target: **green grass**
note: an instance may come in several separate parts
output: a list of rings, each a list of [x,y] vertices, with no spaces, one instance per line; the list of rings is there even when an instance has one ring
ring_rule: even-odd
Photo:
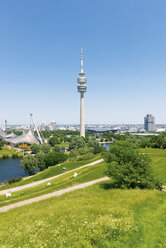
[[[159,149],[149,148],[145,148],[143,149],[139,149],[140,152],[145,153],[151,158],[151,165],[153,168],[155,175],[159,177],[165,185],[166,183],[166,149]]]
[[[56,166],[49,167],[49,168],[41,172],[38,172],[36,175],[28,177],[28,178],[19,182],[15,183],[14,184],[5,186],[5,188],[1,189],[0,190],[11,188],[27,184],[51,177],[57,175],[64,173],[63,167],[67,168],[66,169],[65,171],[68,171],[77,168],[81,166],[92,162],[97,160],[101,158],[101,157],[102,156],[98,155],[93,158],[89,160],[85,161],[67,161],[61,164],[61,166],[56,165]]]
[[[13,192],[11,197],[6,199],[5,195],[0,196],[0,207],[3,206],[11,204],[17,202],[36,197],[45,194],[50,193],[55,191],[73,186],[82,183],[94,180],[105,176],[104,173],[106,169],[106,164],[107,163],[103,162],[92,166],[77,170],[77,177],[74,178],[74,173],[72,172],[55,179],[48,181],[51,182],[51,186],[48,187],[46,182],[36,186],[16,192]]]
[[[13,154],[18,154],[19,157],[22,157],[22,153],[19,152],[14,149],[10,149],[7,147],[2,147],[2,149],[0,151],[0,158],[3,158],[4,155],[9,157],[10,158],[11,158]]]
[[[58,144],[58,146],[62,147],[66,147],[65,148],[70,145],[69,144],[68,142],[64,142],[60,144]]]
[[[158,191],[142,190],[121,190],[111,188],[111,184],[105,182],[80,190],[75,191],[58,197],[48,199],[40,202],[14,209],[6,213],[0,214],[0,240],[1,248],[20,248],[58,247],[62,248],[67,247],[74,248],[83,247],[88,248],[92,247],[109,248],[162,248],[166,247],[166,194]]]
[[[166,248],[166,193],[154,190],[125,190],[115,189],[111,181],[108,181],[79,190],[32,204],[11,210],[9,212],[0,214],[0,248],[33,248],[48,247],[52,248],[57,247],[64,248],[90,248],[94,247],[105,248]],[[11,198],[6,199],[5,196],[0,196],[0,206],[6,205],[65,188],[81,183],[93,180],[104,176],[105,166],[105,162],[93,166],[77,170],[78,175],[75,179],[72,172],[51,181],[51,187],[46,187],[47,183],[28,189],[13,193]],[[146,148],[139,151],[148,154],[152,159],[151,164],[156,175],[166,182],[166,150],[158,149]],[[37,181],[61,173],[60,167],[54,166],[24,181],[17,184],[28,182]],[[62,166],[69,170],[90,162],[91,161],[73,163],[65,162]],[[100,159],[96,157],[94,160]]]

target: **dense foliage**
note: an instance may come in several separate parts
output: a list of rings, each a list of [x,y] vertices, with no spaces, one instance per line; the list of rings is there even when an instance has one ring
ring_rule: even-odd
[[[68,155],[62,152],[54,152],[44,153],[42,150],[35,155],[28,155],[24,157],[21,161],[21,165],[24,169],[27,174],[30,175],[34,174],[35,170],[35,169],[39,168],[41,171],[51,166],[53,166],[59,163],[63,162],[67,159]]]
[[[71,141],[69,145],[69,149],[81,148],[85,147],[85,141],[83,137],[74,137]]]
[[[44,158],[45,162],[45,167],[48,168],[49,166],[53,166],[60,163],[65,161],[67,158],[68,157],[65,153],[61,152],[49,152],[49,153],[45,155],[45,160]]]
[[[40,150],[40,146],[37,144],[35,143],[31,145],[31,150],[33,154],[37,154]]]
[[[33,175],[35,170],[37,167],[37,160],[35,156],[31,155],[26,155],[21,161],[21,165],[24,169],[27,174],[29,175]]]
[[[1,150],[4,144],[4,142],[0,137],[0,150]]]
[[[114,179],[117,186],[121,188],[135,188],[137,187],[142,188],[146,188],[150,189],[154,188],[161,189],[162,185],[154,176],[150,164],[150,160],[148,156],[140,153],[136,151],[130,143],[124,141],[121,141],[117,142],[111,146],[111,151],[107,154],[106,159],[108,166],[107,171],[107,175]]]

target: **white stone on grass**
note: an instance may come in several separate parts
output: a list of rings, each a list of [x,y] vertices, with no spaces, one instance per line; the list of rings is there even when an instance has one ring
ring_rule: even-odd
[[[47,186],[51,186],[51,183],[49,182],[48,181]]]
[[[76,176],[78,175],[75,171],[74,176],[74,177],[78,177]]]

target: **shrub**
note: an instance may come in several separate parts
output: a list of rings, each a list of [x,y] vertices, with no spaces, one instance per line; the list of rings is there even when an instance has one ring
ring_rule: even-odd
[[[20,176],[19,178],[15,178],[11,179],[8,180],[8,184],[10,185],[17,182],[21,181],[22,179]]]
[[[76,160],[79,161],[86,161],[91,159],[95,156],[93,155],[95,154],[89,153],[78,157]]]
[[[69,156],[72,157],[76,157],[80,154],[79,153],[77,149],[72,149],[70,152]]]
[[[4,159],[6,159],[10,157],[6,154],[5,154],[1,157]]]
[[[12,159],[18,158],[18,154],[16,153],[12,155]]]

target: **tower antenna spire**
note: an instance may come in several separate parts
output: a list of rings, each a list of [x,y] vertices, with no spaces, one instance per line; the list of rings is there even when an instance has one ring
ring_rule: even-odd
[[[81,72],[83,75],[83,48],[81,46]]]

